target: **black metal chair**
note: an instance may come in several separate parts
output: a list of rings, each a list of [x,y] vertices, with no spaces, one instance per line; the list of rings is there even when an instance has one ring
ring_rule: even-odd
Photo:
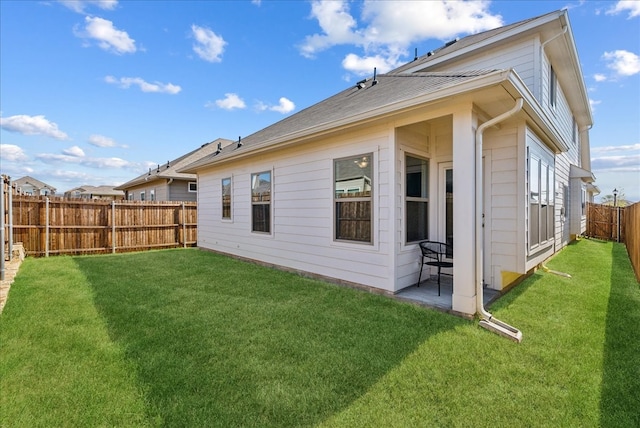
[[[442,242],[430,241],[424,241],[419,243],[422,255],[420,271],[417,285],[419,288],[423,267],[425,265],[437,267],[438,271],[438,294],[440,297],[440,280],[442,268],[453,268],[453,262],[446,259],[447,255],[453,255],[453,250],[451,245]]]

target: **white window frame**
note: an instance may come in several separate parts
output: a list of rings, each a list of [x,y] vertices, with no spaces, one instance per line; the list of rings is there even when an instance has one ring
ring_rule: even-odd
[[[408,240],[408,234],[409,230],[408,228],[409,222],[407,218],[409,212],[408,205],[411,202],[416,202],[426,204],[427,217],[429,215],[430,203],[429,193],[430,177],[430,165],[429,158],[405,151],[404,162],[404,189],[403,193],[404,199],[404,210],[405,228],[404,233],[405,245],[419,242],[428,239],[429,235],[429,224],[428,217],[425,224],[426,232],[424,237],[421,237],[415,240]],[[407,158],[410,157],[426,162],[426,171],[423,171],[424,177],[421,177],[427,182],[423,182],[424,188],[421,189],[421,197],[407,195],[408,191],[407,180],[409,172]]]
[[[270,170],[266,170],[251,174],[251,189],[250,193],[251,203],[251,232],[259,234],[270,235],[272,234],[273,226],[273,207],[272,203],[273,197],[273,172]],[[268,206],[268,217],[264,224],[268,230],[256,230],[256,225],[254,215],[254,207],[258,206]],[[263,174],[268,174],[269,178],[269,190],[268,192],[269,196],[268,200],[263,200],[264,193],[256,194],[254,195],[254,191],[259,185],[258,181]],[[260,198],[259,200],[254,200],[254,196]]]
[[[333,159],[333,180],[332,184],[333,194],[333,211],[334,215],[333,228],[333,238],[335,242],[343,242],[370,245],[374,245],[374,231],[373,227],[374,223],[374,179],[375,175],[374,154],[370,152],[361,154]],[[368,239],[350,239],[339,236],[339,231],[338,204],[347,202],[369,202],[370,207],[369,216],[370,227]],[[363,190],[365,184],[369,184],[369,196],[349,197],[337,195],[347,195],[354,193],[351,188],[337,188],[338,178],[336,172],[336,164],[343,161],[348,163],[353,162],[356,164],[366,162],[370,167],[370,177],[363,176]],[[366,165],[360,167],[366,169]],[[365,183],[368,178],[369,182]]]
[[[188,182],[188,192],[193,193],[197,192],[197,182],[193,181],[195,182]]]
[[[527,176],[528,226],[528,247],[531,252],[536,252],[553,244],[555,236],[555,158],[551,152],[536,145],[530,145],[527,149]],[[537,198],[532,198],[532,191],[534,184],[537,191]],[[535,172],[532,168],[535,160]],[[534,232],[537,232],[537,236],[534,240]],[[536,219],[538,224],[533,224]],[[534,210],[537,210],[535,218]]]
[[[233,177],[226,177],[221,179],[221,219],[226,220],[232,220],[233,216],[233,196],[232,192],[233,186]],[[225,181],[228,180],[228,187],[229,205],[228,209],[229,215],[225,217],[225,206],[224,202],[225,190]]]
[[[145,191],[141,191],[140,194],[140,199],[141,201],[145,201],[146,199],[146,195]]]

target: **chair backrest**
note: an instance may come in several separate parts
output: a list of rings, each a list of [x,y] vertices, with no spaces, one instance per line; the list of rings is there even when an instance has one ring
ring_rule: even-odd
[[[432,241],[424,241],[419,243],[420,248],[423,256],[438,261],[438,262],[443,261],[447,254],[447,250],[448,244],[442,242]]]

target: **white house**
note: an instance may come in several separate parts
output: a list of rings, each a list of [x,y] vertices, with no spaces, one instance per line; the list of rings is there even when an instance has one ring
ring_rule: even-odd
[[[429,239],[453,243],[453,312],[471,315],[478,311],[477,299],[484,285],[499,291],[531,271],[585,230],[584,202],[595,189],[590,168],[589,137],[592,115],[567,12],[558,11],[454,41],[386,74],[372,77],[183,168],[180,172],[198,174],[198,246],[203,248],[392,293],[416,284],[420,267],[419,241]]]

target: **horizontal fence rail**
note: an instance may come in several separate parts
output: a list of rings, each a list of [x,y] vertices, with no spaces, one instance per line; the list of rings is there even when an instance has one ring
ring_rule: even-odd
[[[197,242],[197,206],[195,202],[125,201],[93,200],[38,196],[12,195],[12,210],[13,242],[22,242],[27,255],[35,256],[91,254],[126,252],[162,248],[195,246]]]

